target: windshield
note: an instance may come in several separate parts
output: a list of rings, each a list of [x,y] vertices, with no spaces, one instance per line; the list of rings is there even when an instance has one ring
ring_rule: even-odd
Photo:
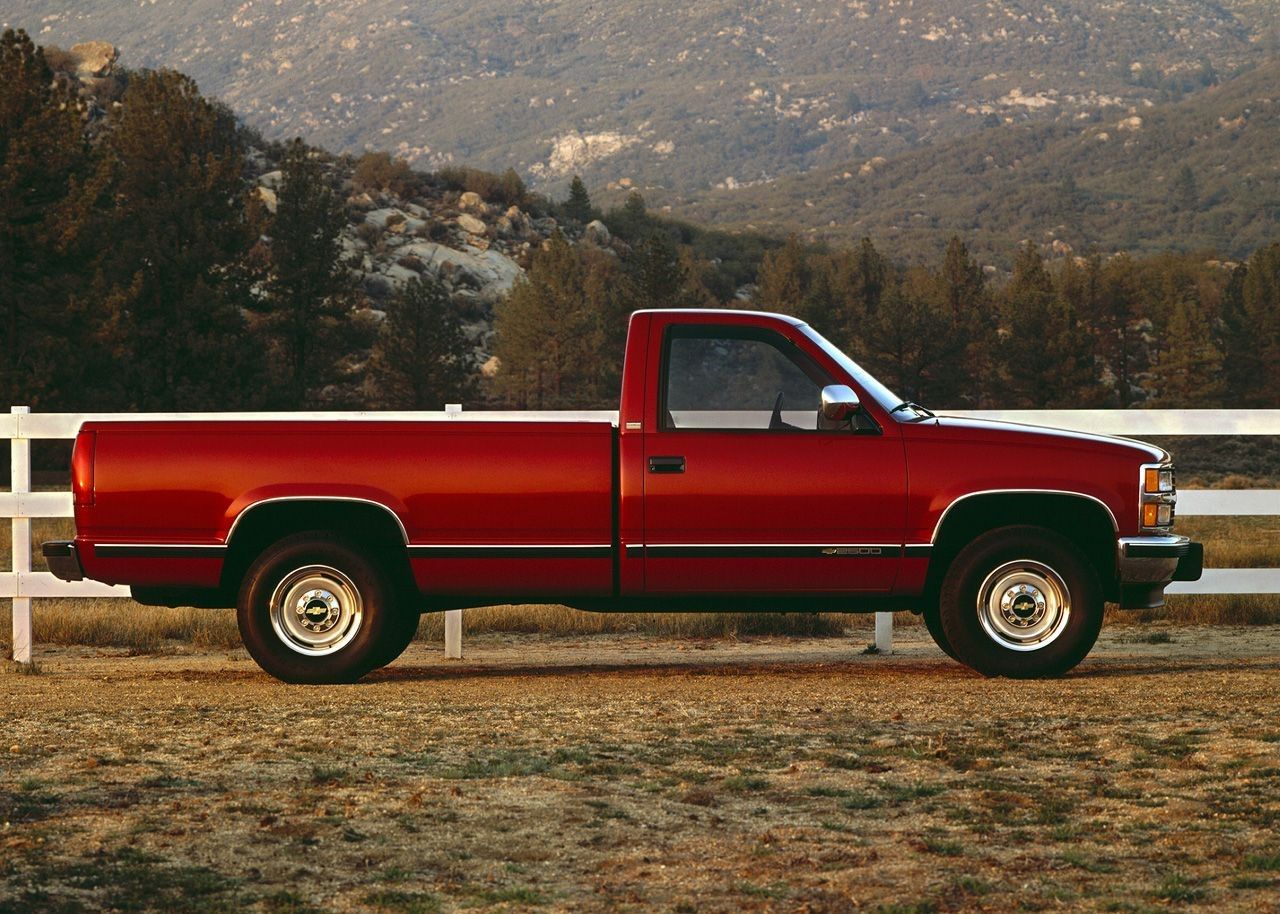
[[[841,367],[861,389],[886,411],[892,411],[902,400],[833,344],[805,323],[798,327],[801,332],[817,345]]]

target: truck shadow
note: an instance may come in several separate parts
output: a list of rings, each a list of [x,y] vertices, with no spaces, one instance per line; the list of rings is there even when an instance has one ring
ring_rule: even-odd
[[[478,664],[391,666],[365,676],[361,684],[405,682],[440,682],[506,678],[607,676],[613,678],[681,678],[783,676],[840,676],[852,679],[915,678],[967,680],[982,679],[981,675],[954,662],[910,660],[893,662],[852,660],[845,662],[762,662],[758,661],[703,663],[673,662],[529,664],[482,665]],[[1280,657],[1167,661],[1159,660],[1087,663],[1058,679],[1062,682],[1131,677],[1157,677],[1193,673],[1280,672]]]

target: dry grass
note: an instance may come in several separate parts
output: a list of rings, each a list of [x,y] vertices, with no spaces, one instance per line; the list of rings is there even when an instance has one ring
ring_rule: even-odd
[[[465,611],[464,624],[467,633],[544,633],[570,636],[630,633],[689,638],[726,638],[779,635],[838,636],[869,624],[861,618],[831,614],[707,614],[673,613],[613,614],[586,613],[556,605],[490,607]],[[240,644],[233,613],[227,610],[173,609],[143,607],[124,600],[39,600],[34,605],[35,642],[43,644],[87,644],[157,651],[179,641],[203,648],[230,648]],[[1177,530],[1205,543],[1207,560],[1213,567],[1280,567],[1280,518],[1272,517],[1181,518]],[[1140,613],[1110,610],[1107,623],[1162,621],[1177,624],[1280,624],[1280,595],[1172,596],[1166,608]],[[38,545],[47,539],[68,538],[74,533],[70,519],[36,521],[33,525],[33,568],[45,568]],[[417,640],[443,640],[443,616],[437,613],[423,616]],[[10,530],[5,524],[0,527],[0,563],[9,564]],[[7,612],[0,609],[0,646],[8,647]],[[897,613],[896,620],[901,627],[919,624],[913,613]]]
[[[1,690],[0,911],[277,912],[764,912],[1172,911],[1255,912],[1273,910],[1280,885],[1280,729],[1274,711],[1280,628],[1184,629],[1153,645],[1111,631],[1076,674],[1054,683],[983,680],[948,662],[917,629],[891,657],[861,657],[855,639],[689,642],[613,635],[587,641],[494,635],[474,640],[469,663],[444,662],[437,651],[415,645],[402,663],[354,687],[308,688],[276,684],[238,654],[125,657],[109,649],[59,649],[41,657],[42,675],[5,677]]]

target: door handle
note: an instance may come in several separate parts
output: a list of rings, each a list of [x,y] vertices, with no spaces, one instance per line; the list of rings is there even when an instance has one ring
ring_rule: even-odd
[[[651,456],[648,460],[649,469],[650,473],[685,473],[686,463],[684,456]]]

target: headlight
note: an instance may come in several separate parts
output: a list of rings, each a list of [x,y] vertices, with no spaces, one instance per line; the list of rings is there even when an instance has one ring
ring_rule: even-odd
[[[1176,496],[1175,474],[1172,466],[1162,464],[1142,465],[1140,479],[1140,524],[1145,529],[1167,528],[1172,524],[1175,512]]]

